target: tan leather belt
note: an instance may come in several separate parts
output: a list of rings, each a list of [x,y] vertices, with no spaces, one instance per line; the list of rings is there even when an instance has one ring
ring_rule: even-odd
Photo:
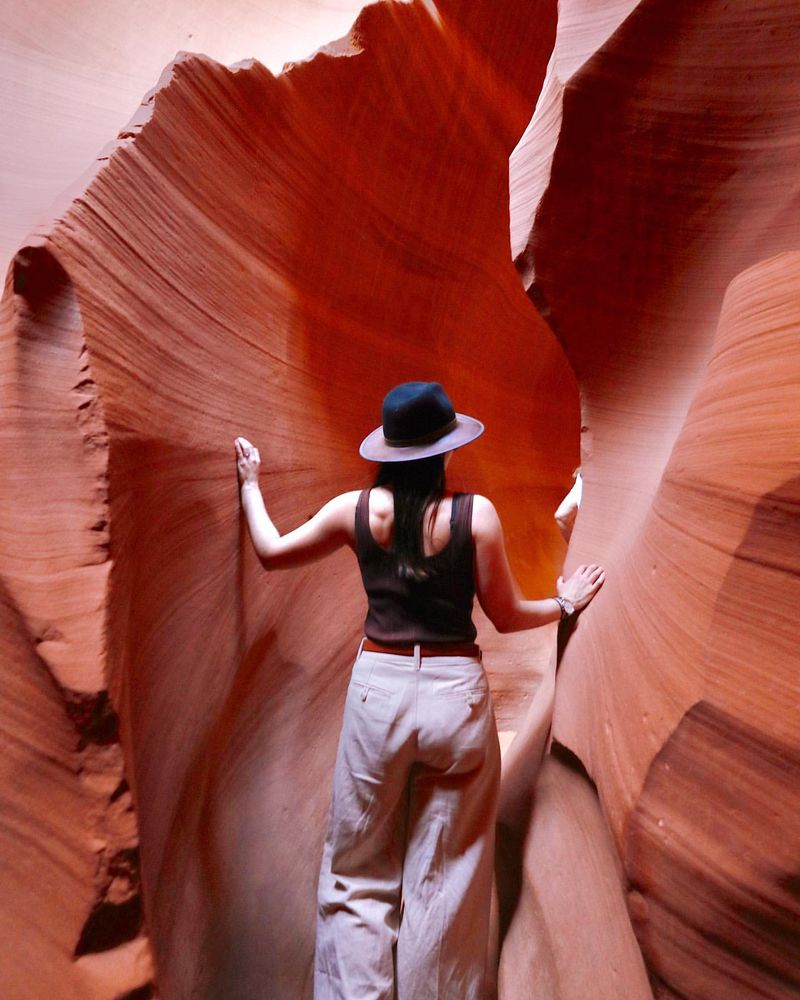
[[[474,643],[457,643],[453,644],[441,643],[420,643],[420,656],[465,656],[480,658],[480,647]],[[362,648],[369,651],[399,655],[414,655],[415,649],[414,645],[403,644],[399,645],[388,645],[380,644],[369,639],[365,639]]]

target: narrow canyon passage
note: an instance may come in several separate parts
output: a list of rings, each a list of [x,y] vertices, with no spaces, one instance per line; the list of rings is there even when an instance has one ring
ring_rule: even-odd
[[[293,527],[335,492],[366,484],[368,473],[355,451],[386,390],[399,379],[441,379],[458,405],[471,406],[488,425],[484,441],[452,469],[454,485],[493,495],[503,515],[518,575],[529,592],[549,592],[564,552],[551,516],[578,459],[577,392],[562,351],[525,296],[508,254],[508,155],[532,111],[555,27],[554,12],[520,38],[513,61],[507,59],[505,36],[522,20],[512,5],[490,35],[468,15],[441,22],[419,6],[391,5],[365,11],[349,42],[275,78],[256,63],[229,70],[201,57],[183,57],[169,70],[116,150],[49,232],[16,256],[20,287],[6,296],[9,372],[25,340],[26,287],[51,281],[54,268],[75,291],[53,325],[75,318],[74,356],[87,350],[105,439],[98,474],[108,476],[100,514],[73,513],[75,544],[96,542],[93,524],[105,516],[111,542],[98,558],[99,594],[47,571],[39,584],[45,611],[24,588],[26,535],[16,562],[7,548],[4,568],[25,620],[53,630],[57,592],[70,607],[84,595],[90,603],[74,617],[104,634],[98,651],[61,627],[61,655],[76,662],[62,689],[88,685],[92,667],[119,714],[127,778],[134,790],[145,912],[163,995],[258,996],[266,980],[281,997],[307,991],[314,922],[314,891],[344,689],[365,611],[355,561],[344,555],[296,574],[265,574],[257,564],[240,521],[231,441],[241,432],[262,446],[265,496],[280,528]],[[7,406],[22,422],[6,428],[5,453],[11,463],[32,427],[45,442],[44,510],[83,501],[94,487],[64,489],[75,462],[63,448],[83,449],[74,384],[57,376],[55,345],[40,321],[33,370],[64,412],[64,427],[52,427],[38,390],[21,380]],[[504,739],[516,732],[548,661],[554,635],[499,637],[481,626]],[[10,525],[24,501],[23,484],[4,507]],[[83,961],[88,984],[105,988],[99,966]],[[57,548],[64,536],[49,528],[40,546]],[[75,924],[87,903],[76,900]]]
[[[3,932],[37,962],[1,970],[11,996],[310,998],[317,874],[344,693],[366,606],[351,552],[298,571],[264,573],[247,540],[238,502],[233,437],[243,434],[262,450],[262,493],[280,531],[297,526],[333,494],[367,485],[371,474],[356,452],[390,386],[412,378],[444,382],[457,410],[476,414],[488,430],[449,467],[453,487],[492,496],[502,516],[514,569],[527,596],[547,596],[564,563],[603,562],[609,582],[563,646],[557,677],[555,628],[503,637],[477,618],[505,753],[499,828],[495,954],[501,1000],[798,997],[796,605],[800,346],[798,212],[798,17],[790,3],[607,2],[440,1],[370,5],[347,36],[276,76],[253,60],[227,68],[202,55],[179,55],[116,141],[14,256],[2,305],[0,428],[0,569],[5,615],[3,672],[12,698],[0,729],[14,751],[5,770],[9,821],[0,841],[12,888],[2,906]],[[568,553],[551,516],[581,461],[587,490]],[[54,892],[33,891],[23,874],[35,869]]]

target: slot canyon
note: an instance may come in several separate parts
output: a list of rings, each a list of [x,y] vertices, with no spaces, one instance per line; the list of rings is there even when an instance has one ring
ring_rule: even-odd
[[[239,501],[233,439],[242,434],[260,448],[263,498],[280,532],[298,526],[333,495],[368,485],[373,470],[357,453],[392,385],[414,379],[441,381],[459,411],[476,415],[487,429],[447,470],[455,488],[490,495],[502,516],[512,567],[527,598],[551,595],[557,575],[597,561],[608,574],[599,596],[571,625],[501,635],[475,611],[503,749],[488,1000],[787,1000],[800,997],[800,694],[797,611],[800,606],[800,7],[792,0],[385,0],[368,6],[314,1],[188,5],[178,33],[179,4],[81,4],[68,16],[50,0],[4,12],[0,68],[9,114],[3,179],[5,288],[0,309],[0,595],[3,614],[0,719],[0,995],[11,1000],[312,1000],[317,879],[344,698],[367,607],[354,554],[347,549],[299,570],[265,572],[250,544]],[[552,516],[580,464],[584,498],[567,547]],[[131,87],[147,92],[127,124]]]

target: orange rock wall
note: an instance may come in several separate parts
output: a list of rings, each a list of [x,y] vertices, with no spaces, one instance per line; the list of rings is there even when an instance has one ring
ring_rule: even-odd
[[[260,996],[267,981],[277,997],[309,995],[316,881],[343,695],[365,608],[355,564],[349,553],[302,572],[266,575],[257,564],[241,523],[232,441],[241,432],[259,444],[264,458],[263,489],[278,526],[292,528],[332,494],[364,484],[374,470],[357,458],[357,442],[379,419],[380,400],[390,385],[408,378],[442,379],[457,406],[487,421],[486,436],[454,463],[455,482],[493,495],[505,518],[518,573],[532,593],[548,593],[564,550],[550,517],[577,458],[577,412],[574,379],[554,338],[524,295],[509,254],[507,160],[534,107],[555,31],[555,5],[542,3],[536,19],[509,2],[492,8],[392,4],[365,10],[349,39],[276,78],[257,63],[226,69],[205,58],[181,58],[83,183],[15,259],[6,300],[3,464],[11,468],[32,433],[38,445],[2,505],[4,577],[30,634],[43,637],[39,654],[68,701],[73,690],[107,691],[119,716],[127,779],[135,793],[145,911],[162,995]],[[547,635],[523,642],[489,638],[498,660],[499,722],[512,731],[533,690]],[[80,919],[81,901],[62,897],[54,902]],[[36,373],[33,383],[20,378],[19,365]],[[47,909],[38,917],[44,951]],[[12,535],[22,517],[26,538]],[[43,561],[31,579],[30,558]]]
[[[512,220],[518,267],[576,370],[582,398],[584,499],[566,566],[597,558],[608,567],[608,584],[569,642],[558,679],[554,736],[578,756],[596,783],[625,869],[632,915],[659,998],[794,997],[799,993],[797,863],[800,834],[794,766],[798,748],[796,608],[797,590],[799,338],[797,250],[800,134],[800,13],[793,3],[646,3],[616,7],[623,16],[609,33],[609,10],[593,14],[582,4],[566,3],[542,101],[512,162]],[[550,157],[535,142],[556,135]]]
[[[27,0],[23,3],[5,3],[0,11],[0,263],[4,273],[12,255],[55,198],[84,170],[111,136],[119,131],[166,64],[181,50],[200,51],[225,64],[250,55],[277,73],[288,60],[304,58],[324,43],[345,33],[363,5],[357,0],[268,0],[228,0],[224,5],[212,0],[172,0],[167,4],[154,0],[111,0],[71,4],[66,18],[63,4],[49,0]]]
[[[16,747],[3,776],[11,816],[0,854],[12,880],[1,905],[9,992],[112,997],[156,978],[163,997],[310,995],[316,877],[344,688],[365,605],[350,553],[300,572],[264,574],[250,549],[239,513],[232,439],[242,433],[261,447],[266,504],[281,530],[294,526],[330,496],[369,481],[355,450],[391,384],[410,378],[442,379],[458,407],[484,419],[488,433],[453,462],[454,485],[491,494],[503,515],[514,566],[529,596],[548,594],[564,553],[551,518],[578,458],[577,374],[585,494],[566,564],[602,560],[609,582],[566,643],[556,683],[552,630],[502,638],[480,623],[501,730],[517,734],[504,758],[495,942],[500,998],[624,999],[798,996],[797,649],[798,371],[798,12],[786,1],[560,3],[544,2],[442,2],[370,6],[346,38],[276,78],[256,62],[227,69],[204,57],[179,58],[124,131],[14,258],[4,299],[0,343],[0,564],[6,609],[4,684],[28,716],[2,715],[2,735]],[[35,863],[54,894],[29,893],[23,875]],[[13,960],[22,940],[37,969],[24,981]],[[554,694],[556,752],[542,763]],[[37,776],[22,792],[16,776],[29,769]]]

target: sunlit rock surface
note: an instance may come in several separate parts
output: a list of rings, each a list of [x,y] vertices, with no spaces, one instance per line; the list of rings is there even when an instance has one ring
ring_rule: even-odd
[[[146,92],[179,50],[199,51],[227,64],[249,55],[277,73],[286,61],[303,58],[325,43],[345,33],[364,3],[355,0],[228,0],[223,5],[215,0],[135,0],[107,0],[68,4],[68,17],[58,0],[28,0],[24,3],[6,3],[0,10],[0,245],[0,266],[4,273],[11,257],[52,200],[76,179],[106,143],[126,123]]]
[[[256,62],[227,68],[205,57],[179,57],[130,123],[15,255],[4,296],[0,348],[0,563],[4,606],[3,813],[2,985],[10,996],[116,997],[134,989],[169,997],[310,997],[317,872],[345,685],[365,608],[352,553],[302,571],[266,575],[256,563],[240,519],[232,439],[242,433],[261,447],[266,504],[281,530],[296,526],[332,494],[368,483],[370,471],[355,454],[389,386],[410,377],[443,380],[457,407],[485,420],[488,432],[451,464],[454,485],[491,495],[501,509],[515,570],[530,597],[550,594],[564,551],[551,517],[578,461],[579,420],[585,492],[566,566],[597,559],[608,567],[608,584],[565,644],[556,682],[553,630],[502,637],[480,624],[505,752],[493,953],[503,1000],[783,999],[800,995],[798,956],[798,483],[800,479],[800,200],[800,12],[786,0],[604,2],[549,2],[438,2],[369,7],[349,35],[277,77]]]
[[[485,420],[488,432],[453,462],[454,484],[492,494],[505,520],[516,570],[530,594],[550,593],[564,551],[551,517],[578,456],[578,412],[574,378],[555,339],[525,296],[508,251],[508,156],[532,114],[555,33],[555,4],[530,9],[507,3],[486,11],[475,5],[390,5],[367,9],[348,38],[277,78],[256,62],[230,70],[204,57],[184,57],[170,68],[134,120],[15,257],[4,304],[2,459],[6,470],[2,509],[3,578],[42,676],[66,705],[79,691],[96,700],[107,696],[118,717],[125,772],[135,800],[146,926],[153,948],[159,990],[165,997],[297,997],[310,995],[316,881],[344,692],[365,609],[354,557],[348,552],[305,571],[267,575],[256,564],[240,516],[232,438],[243,433],[262,448],[264,494],[278,526],[291,529],[334,493],[366,484],[374,471],[357,457],[357,443],[379,420],[380,400],[391,385],[410,378],[441,379],[458,407]],[[532,698],[554,634],[486,639],[501,729],[513,733]],[[76,841],[70,878],[85,890],[53,900],[77,944],[90,910],[92,841],[69,824],[63,835]],[[43,901],[33,920],[44,969],[72,968],[70,949],[50,935],[51,915]],[[8,865],[18,864],[20,838],[36,838],[32,820],[3,846]],[[53,803],[43,791],[33,816],[48,815]],[[67,772],[65,794],[78,795],[79,783]]]
[[[582,398],[584,502],[566,568],[591,557],[606,564],[609,576],[603,595],[580,622],[563,658],[556,699],[554,737],[575,753],[595,781],[624,867],[632,915],[658,997],[796,997],[800,992],[798,876],[800,849],[796,769],[800,725],[797,645],[800,376],[800,280],[798,250],[800,134],[800,10],[791,3],[650,3],[610,5],[601,13],[567,1],[543,97],[524,140],[512,158],[512,226],[519,270],[575,367]]]

